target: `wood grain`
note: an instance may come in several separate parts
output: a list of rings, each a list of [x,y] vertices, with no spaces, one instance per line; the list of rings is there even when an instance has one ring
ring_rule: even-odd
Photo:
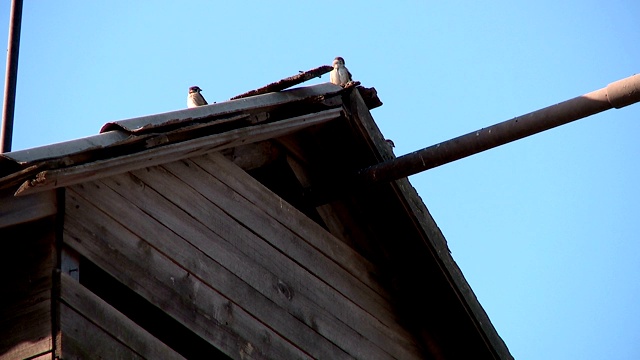
[[[67,190],[64,242],[137,293],[228,355],[234,357],[247,353],[247,348],[252,349],[251,358],[308,358],[305,354],[282,338],[227,298],[197,278],[102,211],[84,199],[71,189]],[[165,238],[161,232],[155,234],[160,240]]]
[[[0,253],[0,329],[0,358],[20,359],[33,357],[52,350],[53,345],[51,325],[52,292],[53,282],[52,276],[56,261],[56,254],[54,246],[53,221],[49,218],[37,221],[0,229],[0,237],[3,247]]]
[[[289,300],[281,293],[286,285],[278,278],[273,276],[252,259],[245,255],[194,218],[194,214],[185,213],[153,190],[149,185],[137,182],[127,175],[105,180],[95,185],[89,184],[74,187],[82,197],[90,198],[93,203],[103,211],[112,214],[131,231],[205,283],[218,291],[276,331],[302,347],[315,357],[341,358],[345,354],[333,344],[325,339],[318,337],[315,329],[304,324],[276,304],[276,302],[287,304]],[[174,193],[189,197],[182,204],[198,204],[200,200],[184,190]],[[168,184],[156,178],[155,185],[165,188],[175,188],[178,184]],[[303,308],[302,313],[307,314],[309,319],[315,314]],[[261,292],[248,285],[243,279],[256,286]],[[236,232],[237,225],[232,225]],[[207,217],[212,218],[209,211]],[[150,177],[155,178],[155,172]]]
[[[229,215],[219,214],[216,218],[231,216],[233,220],[250,230],[270,245],[265,248],[256,247],[259,242],[247,242],[245,247],[255,247],[258,254],[270,254],[266,259],[279,259],[283,254],[287,256],[277,263],[284,264],[291,262],[293,266],[277,276],[286,276],[291,273],[304,280],[305,287],[301,287],[298,291],[314,299],[322,308],[326,308],[357,331],[391,354],[401,354],[412,348],[413,344],[408,335],[396,322],[389,308],[389,303],[359,281],[348,272],[306,242],[322,243],[322,237],[317,239],[319,230],[325,235],[329,234],[295,209],[287,213],[280,211],[285,207],[291,207],[281,199],[273,202],[264,210],[259,208],[242,196],[202,171],[187,160],[164,165],[174,175],[200,192],[210,201],[222,209]],[[271,192],[246,174],[244,178],[236,179],[233,183],[256,187],[252,192],[264,195]],[[234,239],[235,244],[240,240],[230,232],[222,237]],[[306,221],[310,222],[316,232],[303,228]],[[281,222],[288,222],[294,229],[283,226]],[[343,245],[338,239],[330,238],[336,244]],[[265,263],[264,259],[258,258],[254,261]],[[235,166],[223,158],[228,166]],[[309,238],[302,238],[299,234],[306,234]],[[271,246],[278,250],[274,253]],[[273,270],[278,275],[277,268]],[[287,217],[286,221],[280,217]],[[145,173],[141,171],[135,174]]]
[[[33,221],[56,214],[57,210],[57,204],[55,191],[48,191],[21,197],[16,197],[11,193],[0,194],[0,228],[21,224]]]
[[[95,332],[104,332],[142,357],[149,359],[182,359],[184,358],[136,324],[131,320],[84,287],[71,277],[63,273],[61,277],[61,299],[64,304],[95,325]],[[67,331],[74,329],[62,328],[63,337],[62,342],[64,347]],[[90,350],[90,341],[81,341],[84,347]],[[88,335],[80,333],[75,336],[77,340]],[[62,324],[68,324],[67,319],[62,319]]]
[[[135,184],[130,178],[120,177],[112,179],[119,184],[108,183],[146,212],[177,234],[191,242],[214,260],[221,264],[247,284],[236,284],[234,276],[216,281],[224,272],[213,266],[212,285],[229,296],[258,317],[313,355],[321,354],[325,351],[332,351],[330,357],[339,358],[342,354],[326,344],[326,340],[314,332],[322,334],[334,343],[358,357],[368,357],[367,354],[380,352],[379,346],[353,330],[362,326],[362,310],[312,276],[248,229],[241,226],[200,194],[179,181],[169,173],[159,168],[153,168],[133,173],[146,181]],[[288,321],[289,317],[279,314],[284,309],[259,308],[261,297],[251,293],[234,295],[248,285],[286,310],[290,314],[307,325],[308,329],[298,329],[296,322]],[[113,196],[100,196],[100,201],[93,195],[101,208],[112,208],[101,199],[109,199]],[[173,189],[180,187],[181,191],[164,191],[165,199],[151,188]],[[136,232],[148,234],[145,229],[152,220],[146,220],[144,227],[136,226]],[[343,317],[338,318],[332,310],[337,307]],[[182,215],[175,206],[190,210]],[[135,214],[135,219],[145,219],[144,214]],[[176,251],[166,250],[175,257],[180,257]],[[204,239],[216,240],[208,242]]]
[[[63,359],[122,359],[141,360],[146,359],[134,351],[115,339],[109,334],[81,315],[63,303],[60,305],[61,323],[61,327],[63,334],[62,347],[60,352]]]
[[[333,236],[319,225],[255,180],[248,174],[230,162],[218,153],[213,152],[199,157],[190,159],[210,175],[228,187],[228,191],[232,191],[240,195],[239,199],[246,199],[249,204],[261,210],[268,218],[273,219],[294,233],[301,239],[320,252],[372,289],[385,300],[390,298],[384,288],[380,286],[375,278],[376,269],[374,265],[341,241]]]

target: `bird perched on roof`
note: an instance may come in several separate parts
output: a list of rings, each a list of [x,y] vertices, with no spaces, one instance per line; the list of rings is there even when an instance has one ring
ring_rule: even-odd
[[[197,86],[192,86],[191,88],[190,86],[188,93],[187,104],[188,108],[198,107],[199,106],[205,105],[209,104],[207,102],[201,94],[202,89],[201,89]]]
[[[343,86],[352,81],[352,76],[348,70],[345,66],[345,60],[341,57],[336,57],[333,61],[332,65],[333,69],[330,73],[330,79],[331,83],[338,85]]]

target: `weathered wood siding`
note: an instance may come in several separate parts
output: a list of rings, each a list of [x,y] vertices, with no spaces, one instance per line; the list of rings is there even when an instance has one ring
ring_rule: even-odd
[[[61,354],[63,359],[115,358],[120,359],[183,359],[183,357],[176,353],[125,316],[83,287],[80,283],[63,273],[61,277],[61,302],[60,306],[61,332],[63,334]]]
[[[413,339],[398,323],[386,292],[375,280],[376,268],[365,259],[219,154],[207,155],[67,187],[64,243],[201,337],[233,358],[315,358],[348,359],[421,358],[420,352]]]
[[[53,218],[49,217],[40,220],[0,229],[0,244],[3,248],[0,252],[0,329],[0,359],[22,359],[35,357],[44,353],[50,358],[53,347],[52,326],[52,293],[54,268],[56,264]]]
[[[57,214],[56,190],[51,190],[22,197],[15,197],[11,191],[6,191],[0,192],[0,229],[11,226],[34,221]],[[11,240],[4,237],[2,239]]]

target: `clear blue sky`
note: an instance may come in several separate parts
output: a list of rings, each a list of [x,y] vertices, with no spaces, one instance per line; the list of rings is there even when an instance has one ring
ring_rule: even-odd
[[[611,82],[640,72],[640,2],[634,1],[460,1],[392,2],[396,5],[369,2],[264,2],[162,1],[117,1],[25,1],[22,34],[13,150],[17,150],[93,135],[107,122],[184,108],[188,86],[199,85],[208,101],[220,101],[280,79],[330,62],[337,55],[343,56],[350,71],[364,86],[376,88],[384,105],[372,112],[384,135],[394,140],[396,156],[604,87]],[[506,344],[517,359],[640,359],[640,103],[623,109],[609,111],[410,177],[447,239],[453,256]],[[8,30],[9,0],[0,7],[0,30]]]

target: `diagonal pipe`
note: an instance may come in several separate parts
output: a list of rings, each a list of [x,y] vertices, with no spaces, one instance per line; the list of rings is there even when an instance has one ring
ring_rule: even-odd
[[[610,84],[606,87],[548,107],[442,142],[402,156],[361,169],[340,180],[335,180],[307,188],[303,192],[303,196],[309,202],[316,205],[325,204],[357,189],[362,189],[396,180],[425,171],[525,137],[613,108],[621,108],[640,101],[640,73]]]
[[[360,186],[392,181],[418,173],[528,136],[613,108],[621,108],[640,101],[640,73],[630,77],[611,83],[606,87],[583,95],[467,134],[369,167],[358,171],[353,180],[353,184]]]

